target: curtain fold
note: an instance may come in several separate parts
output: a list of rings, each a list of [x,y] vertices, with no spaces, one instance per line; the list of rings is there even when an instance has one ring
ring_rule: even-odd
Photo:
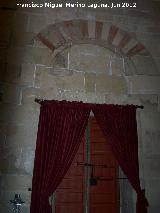
[[[53,193],[62,180],[69,168],[77,152],[87,124],[91,109],[92,110],[99,125],[107,140],[110,145],[114,155],[124,173],[137,193],[137,213],[147,213],[148,202],[145,197],[143,189],[141,191],[139,176],[138,149],[137,122],[136,124],[136,110],[137,106],[131,105],[126,106],[106,104],[88,104],[80,102],[54,101],[42,101],[41,105],[38,128],[33,177],[32,182],[32,192],[30,213],[51,213],[51,208],[48,199]]]
[[[98,123],[106,138],[110,145],[115,157],[124,173],[126,175],[137,194],[137,213],[147,213],[148,202],[145,196],[143,191],[140,186],[139,172],[138,151],[138,137],[137,133],[136,110],[137,106],[131,105],[124,106],[116,105],[109,105],[103,104],[105,105],[95,105],[93,108],[93,112]]]
[[[78,149],[86,127],[88,121],[90,110],[89,105],[81,103],[74,102],[58,101],[43,101],[41,105],[39,121],[35,157],[33,176],[32,183],[32,189],[31,204],[30,213],[51,213],[51,208],[49,204],[48,198],[55,190],[60,183],[64,176],[68,170],[73,160]]]

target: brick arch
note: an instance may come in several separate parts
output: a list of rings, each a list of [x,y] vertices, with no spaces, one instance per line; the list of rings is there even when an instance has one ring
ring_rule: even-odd
[[[134,60],[134,66],[139,66],[134,58],[134,56],[138,55],[143,56],[148,56],[153,64],[153,60],[149,52],[141,42],[140,42],[130,34],[127,32],[110,23],[111,24],[104,22],[100,21],[84,20],[79,20],[74,20],[64,21],[50,25],[39,33],[37,35],[38,39],[45,45],[53,51],[53,52],[59,48],[64,46],[68,43],[72,42],[72,44],[76,44],[89,43],[99,45],[110,49],[114,52],[120,52],[124,56]]]

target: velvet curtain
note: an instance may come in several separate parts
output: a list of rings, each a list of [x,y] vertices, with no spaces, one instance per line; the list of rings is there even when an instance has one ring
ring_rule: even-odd
[[[92,110],[96,118],[98,123],[111,147],[117,161],[133,187],[137,193],[137,213],[147,213],[147,209],[148,203],[140,186],[138,156],[138,143],[136,117],[136,106],[130,105],[125,106],[115,105],[85,104],[81,102],[53,101],[42,101],[41,106],[37,137],[37,141],[32,185],[31,208],[30,213],[51,213],[51,209],[49,205],[48,198],[57,188],[70,166],[79,146],[86,127],[90,112]]]
[[[99,125],[105,136],[107,141],[110,143],[112,151],[113,151],[114,155],[118,162],[122,170],[127,177],[137,194],[137,200],[136,213],[147,213],[147,209],[148,203],[146,199],[144,194],[144,190],[141,190],[140,183],[139,174],[138,151],[138,137],[137,133],[136,110],[136,106],[131,105],[123,106],[113,105],[109,105],[103,104],[105,105],[96,105],[93,110],[93,112]]]
[[[82,138],[88,121],[90,110],[88,106],[81,103],[68,103],[64,101],[60,102],[56,101],[43,101],[41,105],[38,130],[37,136],[37,140],[35,156],[34,168],[32,184],[31,209],[30,210],[31,213],[51,213],[51,208],[48,200],[50,195],[54,192],[56,188],[60,183],[69,168],[76,153],[80,144]]]

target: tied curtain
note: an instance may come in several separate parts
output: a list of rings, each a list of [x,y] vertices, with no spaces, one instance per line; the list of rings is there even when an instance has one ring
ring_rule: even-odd
[[[33,213],[51,213],[51,208],[48,200],[62,180],[70,166],[77,152],[87,124],[90,112],[92,110],[99,125],[107,140],[110,145],[114,155],[124,173],[137,193],[137,213],[147,213],[147,209],[148,203],[145,197],[143,189],[141,191],[139,176],[138,151],[138,138],[137,134],[136,111],[137,106],[129,105],[125,106],[106,104],[88,104],[80,102],[54,101],[42,101],[41,105],[38,129],[33,176],[32,185],[31,207],[30,212]]]
[[[136,211],[138,213],[147,213],[148,202],[144,194],[144,190],[141,190],[140,184],[139,173],[138,150],[138,138],[137,129],[136,114],[136,110],[137,106],[131,105],[124,106],[102,105],[96,105],[93,110],[93,112],[100,127],[103,133],[111,147],[112,151],[120,166],[122,170],[127,177],[132,186],[135,190],[137,194],[137,198]]]
[[[30,213],[51,213],[52,211],[51,207],[49,204],[49,196],[52,195],[55,190],[60,183],[70,166],[76,153],[77,152],[87,124],[90,112],[90,110],[87,105],[84,105],[80,103],[70,103],[54,101],[49,102],[45,101],[41,103],[41,105],[39,121],[35,156],[34,169],[32,183],[31,210],[30,208]]]

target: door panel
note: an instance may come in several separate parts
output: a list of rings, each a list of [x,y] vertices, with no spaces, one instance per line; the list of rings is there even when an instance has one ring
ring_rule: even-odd
[[[114,204],[98,204],[100,205],[96,204],[98,205],[92,205],[91,208],[91,212],[94,213],[115,213],[115,208]]]
[[[91,117],[90,121],[90,125],[91,133],[90,137],[91,147],[91,164],[93,164],[92,172],[93,177],[96,177],[98,180],[97,185],[94,185],[90,187],[90,213],[117,213],[118,208],[117,201],[117,183],[116,179],[117,175],[117,170],[118,168],[117,163],[112,153],[109,145],[105,139],[103,134],[100,129],[95,119]]]
[[[106,141],[95,119],[91,117],[89,121],[90,135],[88,139],[84,137],[77,153],[69,170],[65,176],[62,182],[57,189],[55,195],[55,213],[84,213],[84,199],[86,190],[85,187],[86,187],[84,179],[85,175],[85,150],[85,145],[86,141],[89,141],[90,164],[88,166],[93,173],[93,177],[98,177],[97,185],[89,186],[89,213],[118,213],[117,181],[116,180],[118,166],[116,161],[112,153],[109,145]],[[79,163],[77,166],[77,162]],[[90,166],[93,165],[93,167]]]
[[[61,183],[57,189],[55,193],[55,212],[58,213],[82,213],[83,211],[83,201],[84,181],[84,166],[77,166],[77,162],[82,162],[80,163],[84,164],[84,144],[85,138],[83,138],[82,142],[69,170],[68,171]]]
[[[59,202],[59,204],[56,204],[56,208],[55,209],[56,213],[58,212],[59,213],[61,212],[66,213],[76,213],[74,212],[78,213],[82,213],[83,211],[83,207],[82,206],[78,204],[78,205],[74,203],[68,204],[70,203],[66,204],[63,204],[62,206]]]

